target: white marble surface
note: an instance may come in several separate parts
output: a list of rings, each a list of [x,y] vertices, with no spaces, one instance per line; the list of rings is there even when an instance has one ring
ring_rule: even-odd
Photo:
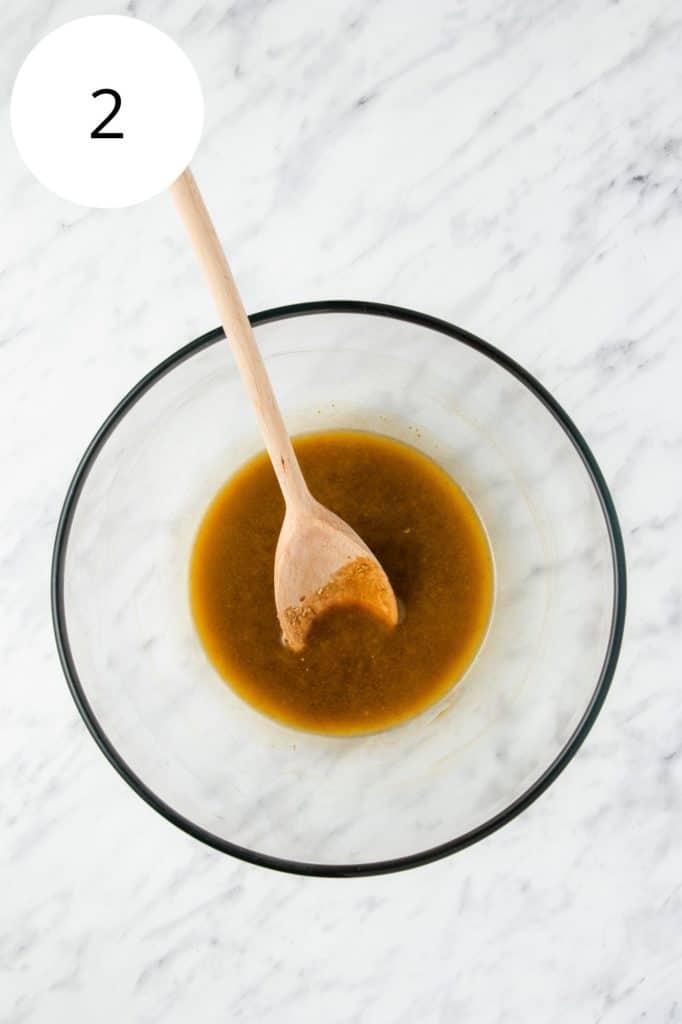
[[[384,1023],[682,1022],[681,746],[680,653],[680,327],[682,12],[677,0],[533,0],[464,2],[219,0],[6,0],[0,11],[3,124],[1,144],[0,401],[0,642],[3,686],[0,690],[0,1019],[4,1022],[107,1021]],[[124,212],[90,212],[59,201],[30,179],[12,148],[6,119],[10,84],[25,53],[42,35],[70,18],[98,11],[132,13],[172,33],[197,64],[207,99],[207,132],[194,165],[230,249],[249,309],[330,296],[369,298],[412,306],[458,322],[500,345],[539,375],[575,417],[601,461],[620,513],[629,556],[630,598],[625,647],[611,696],[579,756],[542,799],[504,831],[453,858],[400,876],[348,881],[306,880],[243,865],[202,847],[150,811],[113,772],[87,734],[67,691],[56,657],[49,618],[48,571],[56,518],[75,463],[105,413],[145,370],[216,320],[165,197]]]

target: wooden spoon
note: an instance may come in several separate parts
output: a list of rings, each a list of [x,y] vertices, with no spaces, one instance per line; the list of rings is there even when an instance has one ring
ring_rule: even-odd
[[[251,327],[224,253],[189,167],[173,184],[170,190],[210,289],[249,398],[254,408],[265,444],[285,500],[286,512],[276,551],[274,574],[275,603],[284,641],[295,651],[301,651],[314,619],[331,607],[349,604],[364,607],[393,627],[398,621],[398,607],[391,585],[379,562],[362,540],[345,522],[313,498],[304,480]]]

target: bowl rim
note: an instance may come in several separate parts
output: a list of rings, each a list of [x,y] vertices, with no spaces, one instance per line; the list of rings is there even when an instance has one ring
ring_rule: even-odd
[[[296,875],[332,877],[361,877],[395,872],[433,862],[468,847],[495,832],[531,805],[555,780],[579,750],[601,710],[614,675],[622,643],[626,604],[626,565],[622,535],[613,500],[599,466],[589,446],[562,406],[532,374],[498,348],[448,321],[403,307],[367,301],[335,299],[288,304],[252,314],[249,318],[254,327],[289,318],[319,314],[360,314],[404,321],[440,333],[481,353],[515,377],[541,402],[572,443],[595,489],[604,517],[612,555],[613,599],[609,638],[593,694],[574,731],[547,769],[511,804],[476,827],[452,839],[422,851],[385,860],[352,864],[331,864],[301,861],[278,857],[232,843],[199,826],[165,802],[136,775],[107,736],[89,702],[74,661],[69,642],[64,599],[65,560],[72,521],[82,489],[97,456],[110,434],[133,406],[157,382],[178,365],[226,336],[219,326],[178,349],[139,380],[109,414],[86,449],[66,493],[55,536],[51,574],[51,602],[54,631],[60,661],[74,702],[96,744],[118,773],[138,795],[167,820],[206,845],[247,862]]]

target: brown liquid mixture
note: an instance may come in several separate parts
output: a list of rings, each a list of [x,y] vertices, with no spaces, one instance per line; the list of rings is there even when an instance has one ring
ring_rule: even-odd
[[[350,734],[376,731],[411,717],[440,698],[467,669],[485,633],[492,603],[493,571],[487,540],[477,515],[465,495],[435,463],[411,447],[379,435],[349,431],[336,431],[302,436],[293,442],[312,494],[354,528],[380,560],[405,611],[404,620],[392,630],[366,612],[350,608],[332,610],[314,624],[304,651],[298,655],[283,646],[274,604],[273,573],[275,549],[285,506],[266,454],[259,455],[237,472],[212,501],[200,526],[191,558],[190,593],[192,610],[199,636],[211,662],[237,693],[262,712],[291,726],[323,733]]]

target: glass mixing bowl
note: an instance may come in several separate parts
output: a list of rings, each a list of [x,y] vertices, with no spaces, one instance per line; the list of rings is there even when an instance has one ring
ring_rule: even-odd
[[[343,427],[376,431],[413,444],[439,462],[467,492],[487,529],[495,562],[496,596],[489,631],[477,657],[464,678],[437,704],[407,723],[371,736],[342,738],[300,733],[264,717],[239,699],[211,667],[196,636],[188,603],[188,563],[194,534],[209,501],[232,472],[263,446],[222,331],[216,329],[182,348],[141,380],[110,415],[85,453],[68,492],[57,532],[52,577],[53,614],[60,657],[76,704],[99,747],[135,791],[170,821],[217,849],[259,864],[304,874],[363,875],[413,867],[464,848],[512,819],[551,784],[579,748],[602,705],[617,662],[625,611],[625,562],[616,512],[595,459],[568,416],[539,383],[499,350],[451,324],[407,310],[369,303],[330,301],[283,307],[251,317],[291,433]]]

